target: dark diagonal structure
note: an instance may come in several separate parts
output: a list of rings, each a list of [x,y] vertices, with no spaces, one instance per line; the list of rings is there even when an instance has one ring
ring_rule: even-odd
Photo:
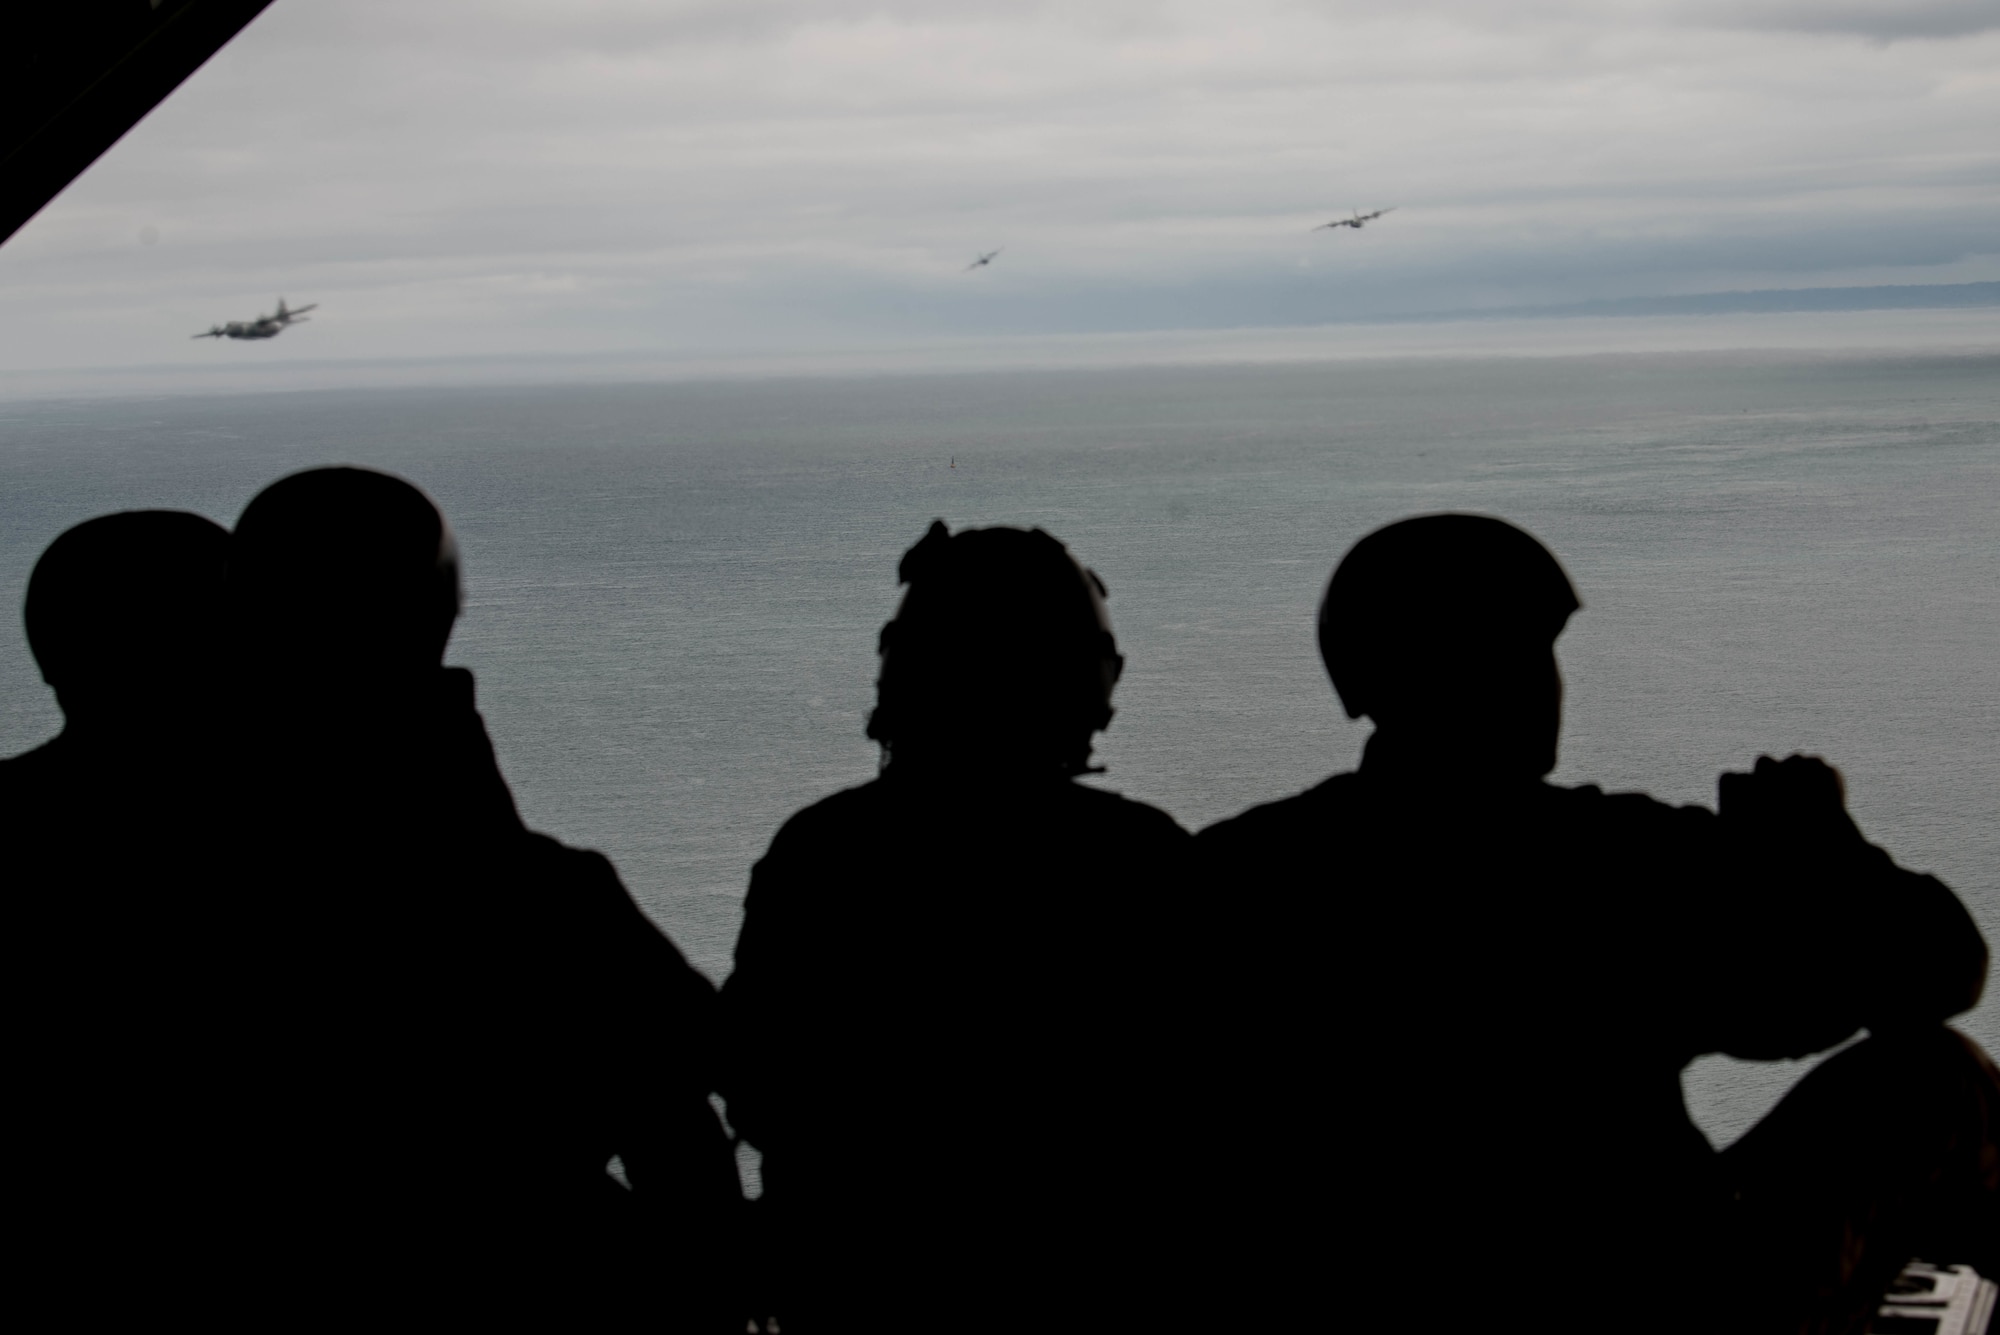
[[[269,4],[267,0],[44,0],[8,7],[0,25],[0,149],[0,243],[11,236]]]

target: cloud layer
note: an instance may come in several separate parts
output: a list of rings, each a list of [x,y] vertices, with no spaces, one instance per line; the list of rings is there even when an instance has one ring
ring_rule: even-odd
[[[1518,3],[1002,3],[736,3],[282,0],[0,252],[0,361],[14,367],[237,356],[185,335],[287,297],[324,304],[316,323],[255,352],[268,358],[839,347],[886,339],[1254,325],[1737,288],[1982,280],[2000,277],[2000,3],[1851,0],[1522,0]],[[1399,210],[1365,232],[1308,230],[1335,213],[1395,204]],[[992,269],[962,272],[974,252],[1007,247]]]

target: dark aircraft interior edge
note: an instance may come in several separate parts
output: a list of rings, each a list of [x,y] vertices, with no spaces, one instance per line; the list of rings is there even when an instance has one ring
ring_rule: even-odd
[[[1,20],[0,103],[0,244],[11,236],[264,9],[272,0],[45,0],[9,8]]]

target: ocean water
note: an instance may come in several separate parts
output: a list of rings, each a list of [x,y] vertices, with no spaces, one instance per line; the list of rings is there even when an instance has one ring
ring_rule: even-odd
[[[17,608],[34,557],[65,526],[114,508],[187,507],[226,522],[270,479],[315,463],[360,462],[409,476],[441,502],[465,550],[467,607],[448,657],[477,671],[483,709],[523,812],[534,826],[611,855],[634,894],[710,977],[725,976],[749,867],[791,810],[876,772],[862,728],[871,701],[876,630],[894,609],[896,559],[931,521],[1042,525],[1103,576],[1127,666],[1098,782],[1165,807],[1191,829],[1307,785],[1354,762],[1366,729],[1343,718],[1315,656],[1312,611],[1339,554],[1370,528],[1411,513],[1461,508],[1506,516],[1541,536],[1564,561],[1587,604],[1559,645],[1569,690],[1560,779],[1712,802],[1716,774],[1766,753],[1820,753],[1842,767],[1861,827],[1906,864],[1944,876],[2000,942],[2000,356],[1761,353],[1420,360],[558,387],[500,385],[0,404],[0,600]],[[1685,1080],[1695,1117],[1719,1144],[1733,1138],[1807,1066],[1709,1058]],[[0,622],[0,754],[26,749],[60,726],[13,615]],[[1990,1047],[2000,1047],[2000,1003],[1990,1000],[1962,1024]]]

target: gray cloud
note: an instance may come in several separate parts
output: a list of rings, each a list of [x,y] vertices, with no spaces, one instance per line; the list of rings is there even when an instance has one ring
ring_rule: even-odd
[[[2000,3],[1995,0],[1515,0],[1505,5],[1480,4],[1477,0],[1433,0],[1418,7],[1427,13],[1449,15],[1464,23],[1511,28],[1546,28],[1553,25],[1569,25],[1599,30],[1679,27],[1847,35],[1878,42],[1950,38],[2000,29]],[[1350,19],[1366,15],[1367,0],[1320,0],[1316,7]]]
[[[1752,4],[1736,0],[1710,0],[1688,7],[1695,17],[1719,26],[1774,29],[1813,33],[1848,33],[1880,41],[1950,38],[2000,29],[2000,4],[1993,0],[1761,0]]]
[[[655,0],[279,3],[0,252],[0,366],[141,361],[827,345],[893,336],[1212,327],[1733,288],[2000,278],[1992,220],[2000,203],[2000,35],[1993,4],[1522,0],[1521,4],[1101,3],[659,3]],[[267,306],[279,294],[323,303],[316,323],[260,349],[186,343],[186,332]],[[1307,231],[1335,211],[1401,205],[1367,233]],[[1001,244],[1008,252],[990,271],[960,273],[971,253]]]

